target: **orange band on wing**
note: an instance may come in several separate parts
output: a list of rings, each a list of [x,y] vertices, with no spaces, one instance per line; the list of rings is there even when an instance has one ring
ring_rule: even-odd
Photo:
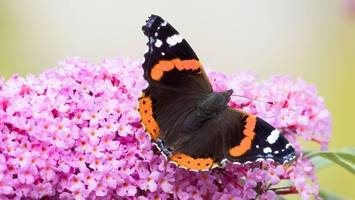
[[[153,66],[153,67],[150,74],[152,79],[158,81],[163,77],[164,73],[172,70],[175,68],[180,71],[185,70],[197,70],[201,68],[201,65],[199,61],[195,59],[187,60],[173,59],[171,60],[163,60]]]
[[[241,140],[240,144],[229,149],[229,152],[231,156],[236,157],[240,156],[247,152],[251,147],[251,145],[255,135],[254,129],[256,124],[256,116],[252,115],[248,115],[246,122],[245,129],[244,127],[243,133],[245,137]]]
[[[139,108],[138,110],[140,114],[143,125],[144,123],[145,128],[150,135],[153,140],[155,140],[158,138],[160,131],[160,129],[156,121],[153,116],[152,100],[151,100],[149,96],[145,96],[144,92],[141,98],[139,98]]]
[[[193,170],[206,170],[211,168],[214,166],[214,162],[212,158],[194,158],[185,154],[181,153],[174,153],[170,158],[172,162],[175,162],[178,166]]]

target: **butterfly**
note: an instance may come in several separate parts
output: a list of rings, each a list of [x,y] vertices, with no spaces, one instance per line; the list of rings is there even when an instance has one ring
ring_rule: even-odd
[[[208,170],[223,165],[228,161],[242,164],[262,160],[270,160],[282,164],[296,159],[294,148],[279,131],[259,117],[228,106],[233,90],[218,92],[213,91],[211,84],[197,56],[187,42],[172,25],[157,15],[150,15],[142,29],[148,40],[147,45],[148,49],[144,56],[143,70],[145,79],[149,86],[142,91],[142,95],[139,99],[139,111],[142,123],[149,134],[152,141],[169,161],[174,163],[178,166],[186,169],[198,171]]]

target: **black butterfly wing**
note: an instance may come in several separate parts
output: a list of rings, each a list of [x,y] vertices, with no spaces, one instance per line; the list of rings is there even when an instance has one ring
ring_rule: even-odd
[[[147,45],[148,49],[144,57],[145,60],[143,64],[144,72],[144,78],[150,83],[156,81],[170,85],[177,82],[182,82],[178,79],[171,79],[172,76],[176,76],[180,77],[184,75],[191,77],[192,74],[199,74],[198,76],[194,76],[194,78],[200,78],[204,81],[201,89],[212,91],[207,76],[206,76],[197,56],[185,39],[180,35],[176,29],[163,19],[160,17],[155,15],[151,15],[146,22],[142,29],[145,35],[148,39]],[[177,72],[172,74],[167,73],[165,72]],[[170,76],[165,77],[168,74]]]
[[[208,79],[196,55],[188,44],[173,27],[159,16],[153,15],[148,18],[142,29],[148,40],[148,51],[144,56],[145,60],[143,64],[144,77],[148,82],[148,87],[143,90],[143,94],[139,101],[140,102],[139,109],[142,121],[146,129],[150,134],[153,141],[162,140],[169,146],[175,146],[172,143],[178,142],[181,137],[181,132],[179,128],[190,111],[194,109],[199,101],[213,91]]]
[[[185,138],[180,140],[182,143],[177,146],[174,150],[171,158],[176,164],[190,169],[201,170],[206,170],[214,167],[225,161],[236,162],[242,164],[262,160],[271,160],[281,164],[292,161],[296,158],[294,148],[279,131],[263,120],[253,115],[231,108],[227,108],[226,110],[209,120],[200,128],[192,132],[191,136]]]
[[[227,151],[231,140],[235,141],[236,143],[242,139],[242,134],[232,134],[235,133],[242,133],[242,113],[236,112],[231,112],[227,109],[218,115],[205,122],[203,126],[196,130],[191,132],[191,136],[187,137],[181,139],[181,143],[177,145],[172,154],[171,159],[174,162],[179,166],[192,170],[207,170],[217,166],[226,158]]]
[[[241,116],[239,118],[235,118],[234,124],[237,124],[238,128],[231,132],[225,132],[223,135],[227,141],[225,152],[226,159],[232,162],[242,163],[246,163],[261,160],[271,160],[281,164],[288,162],[290,162],[296,158],[295,151],[293,147],[282,134],[281,132],[262,119],[253,115],[244,113],[234,109],[227,109],[227,115]]]

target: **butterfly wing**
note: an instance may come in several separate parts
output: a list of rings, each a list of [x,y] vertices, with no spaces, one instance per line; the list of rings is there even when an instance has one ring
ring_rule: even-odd
[[[142,121],[146,129],[150,134],[153,141],[160,139],[166,141],[168,146],[173,146],[170,141],[176,141],[171,138],[179,138],[181,124],[191,110],[195,108],[198,102],[206,95],[212,92],[212,88],[203,68],[196,55],[189,45],[173,27],[159,16],[153,15],[148,18],[142,29],[148,40],[148,51],[144,56],[145,60],[143,64],[144,77],[148,82],[148,87],[143,90],[143,94],[139,101],[139,110]]]
[[[227,109],[215,117],[205,122],[203,126],[198,129],[193,131],[190,137],[181,138],[181,143],[177,145],[172,154],[171,159],[174,162],[179,166],[181,166],[191,170],[206,170],[218,166],[225,158],[230,140],[239,141],[242,139],[242,134],[237,134],[242,132],[242,121],[237,119],[242,119],[242,114],[238,112],[231,112]]]
[[[175,148],[170,159],[178,165],[189,169],[206,170],[218,166],[227,160],[231,162],[235,162],[243,164],[260,160],[271,160],[281,164],[292,161],[296,158],[294,148],[279,131],[263,120],[253,115],[236,110],[232,108],[228,108],[214,118],[209,120],[199,129],[192,132],[191,136],[181,140],[183,142]]]
[[[148,39],[148,51],[144,56],[145,60],[143,64],[144,74],[144,78],[151,84],[157,83],[167,85],[175,85],[178,87],[182,84],[186,85],[186,78],[193,83],[198,84],[199,88],[193,88],[208,92],[212,92],[212,89],[208,79],[197,56],[185,39],[180,35],[174,27],[160,17],[155,15],[151,15],[146,22],[142,29],[145,35]]]
[[[276,129],[268,123],[262,119],[253,115],[244,113],[234,109],[227,109],[228,115],[240,116],[239,119],[235,118],[234,124],[236,124],[240,127],[231,132],[225,132],[223,136],[227,142],[225,152],[226,159],[232,162],[243,163],[252,162],[258,160],[271,160],[281,164],[288,162],[290,162],[296,158],[295,154],[295,150],[291,144],[287,140],[278,129]]]

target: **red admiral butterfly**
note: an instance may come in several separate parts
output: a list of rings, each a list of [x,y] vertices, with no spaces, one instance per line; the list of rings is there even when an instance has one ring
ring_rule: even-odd
[[[291,161],[296,158],[294,148],[279,131],[263,120],[255,116],[228,106],[233,90],[229,90],[222,92],[214,92],[203,68],[195,53],[186,41],[173,27],[159,16],[151,15],[142,28],[144,33],[148,38],[148,51],[144,56],[145,60],[143,64],[144,77],[149,84],[139,99],[139,111],[142,123],[151,137],[152,141],[167,158],[181,167],[193,170],[207,170],[221,165],[226,161],[244,163],[262,160],[272,160],[282,164]]]

